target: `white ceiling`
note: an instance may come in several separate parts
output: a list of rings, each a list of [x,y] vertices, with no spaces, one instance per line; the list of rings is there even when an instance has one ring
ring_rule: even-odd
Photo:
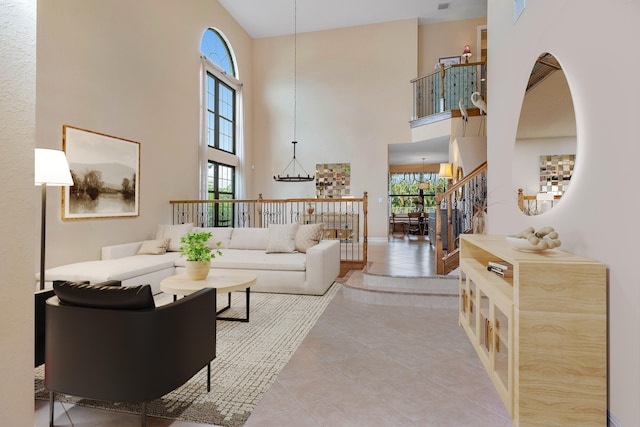
[[[298,33],[362,25],[406,19],[417,18],[421,24],[482,17],[487,15],[487,0],[219,0],[219,2],[247,32],[253,38],[261,38],[292,34],[294,30],[294,16]],[[438,10],[439,4],[448,4],[448,9]],[[294,15],[294,4],[298,12]]]
[[[293,34],[295,29],[299,33],[379,23],[413,18],[417,18],[420,24],[451,21],[487,16],[487,0],[219,0],[219,2],[247,32],[253,39]],[[421,163],[424,157],[426,163],[446,162],[448,158],[449,137],[422,142],[389,145],[389,164],[399,165]],[[439,9],[442,5],[448,5],[447,9]]]
[[[424,157],[424,164],[441,163],[448,162],[449,154],[449,136],[437,138],[431,140],[411,143],[391,144],[388,147],[388,164],[393,165],[421,164]]]

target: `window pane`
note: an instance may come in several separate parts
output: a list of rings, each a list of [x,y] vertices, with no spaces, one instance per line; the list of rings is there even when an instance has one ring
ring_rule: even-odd
[[[233,139],[233,123],[221,118],[220,121],[219,148],[222,150],[230,152],[234,152]]]
[[[210,161],[208,164],[207,175],[208,199],[212,200],[216,199],[221,200],[230,200],[235,198],[234,175],[236,169],[232,166],[224,165]],[[208,216],[209,226],[233,226],[233,204],[223,203],[216,203],[212,211],[208,212]]]
[[[219,88],[219,115],[230,120],[233,120],[233,109],[234,91],[228,87],[221,84]]]

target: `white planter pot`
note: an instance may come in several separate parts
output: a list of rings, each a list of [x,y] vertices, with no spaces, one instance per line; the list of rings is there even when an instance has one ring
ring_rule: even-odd
[[[204,280],[208,276],[210,269],[210,263],[206,261],[186,261],[186,273],[189,278],[193,280]]]

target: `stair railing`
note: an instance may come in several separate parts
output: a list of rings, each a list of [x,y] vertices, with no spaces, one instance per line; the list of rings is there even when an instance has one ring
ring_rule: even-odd
[[[484,214],[487,208],[487,163],[484,162],[469,174],[451,185],[445,192],[436,192],[436,215],[435,246],[436,274],[448,274],[459,266],[459,259],[458,236],[462,233],[484,232],[478,229],[479,222],[484,220]],[[447,227],[447,236],[446,247],[442,239],[443,233],[443,227]],[[442,218],[442,210],[446,210],[446,224]]]

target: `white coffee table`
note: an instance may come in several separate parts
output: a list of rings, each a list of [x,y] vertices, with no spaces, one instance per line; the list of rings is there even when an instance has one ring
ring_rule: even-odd
[[[256,275],[246,271],[241,270],[219,269],[212,269],[206,279],[202,280],[196,280],[190,279],[186,274],[179,274],[163,279],[160,283],[160,287],[163,292],[174,294],[174,300],[176,295],[188,295],[205,288],[215,288],[217,294],[228,293],[228,302],[227,306],[217,311],[217,315],[231,307],[231,292],[236,291],[245,290],[246,296],[246,318],[216,317],[220,320],[224,320],[249,322],[250,298],[250,288],[256,281]]]

